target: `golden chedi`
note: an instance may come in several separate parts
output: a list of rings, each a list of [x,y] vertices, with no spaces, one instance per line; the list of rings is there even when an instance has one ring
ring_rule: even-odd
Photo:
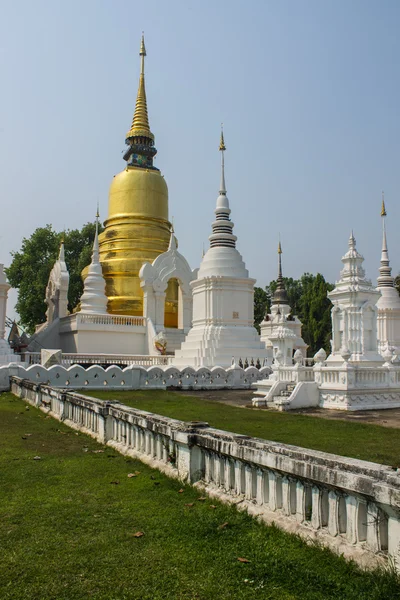
[[[150,131],[145,88],[144,69],[145,46],[143,36],[140,50],[141,68],[135,111],[131,127],[126,137],[127,150],[124,155],[127,165],[125,169],[114,177],[110,188],[108,217],[104,224],[105,229],[99,238],[100,248],[100,259],[106,284],[106,292],[108,299],[108,312],[113,314],[143,316],[143,294],[140,286],[139,271],[144,262],[152,263],[157,256],[168,249],[171,227],[168,217],[168,189],[164,178],[160,172],[153,164],[153,159],[157,152],[154,143],[154,134]],[[170,280],[166,294],[165,327],[177,327],[178,286],[176,280]]]

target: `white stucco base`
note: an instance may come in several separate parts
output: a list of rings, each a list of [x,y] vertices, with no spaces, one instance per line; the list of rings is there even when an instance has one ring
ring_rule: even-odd
[[[232,357],[237,365],[241,357],[243,362],[247,359],[256,362],[259,358],[262,363],[267,354],[264,343],[260,341],[257,331],[252,327],[240,327],[218,326],[211,325],[207,327],[193,327],[186,338],[179,351],[175,353],[173,364],[178,367],[191,366],[196,368],[202,366],[209,367],[216,366],[227,367],[232,364]]]

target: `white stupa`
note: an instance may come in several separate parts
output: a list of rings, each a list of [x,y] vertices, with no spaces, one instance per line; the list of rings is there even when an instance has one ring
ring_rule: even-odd
[[[107,313],[107,307],[108,299],[105,293],[106,284],[103,276],[101,264],[99,258],[98,225],[99,214],[97,210],[96,219],[96,229],[91,262],[88,268],[88,272],[84,282],[84,290],[80,300],[82,313],[102,315]]]
[[[292,314],[292,309],[290,305],[282,273],[282,248],[280,240],[278,246],[278,271],[277,286],[272,298],[271,312],[265,315],[263,320],[260,324],[261,333],[260,338],[265,343],[268,354],[268,365],[272,365],[274,359],[278,351],[283,355],[282,364],[289,365],[293,364],[293,352],[299,350],[303,358],[306,358],[307,349],[307,345],[301,337],[302,324],[298,317]],[[284,341],[287,343],[282,347]]]
[[[383,223],[382,249],[377,289],[380,291],[381,295],[377,302],[378,314],[377,325],[378,323],[378,348],[381,354],[388,348],[398,354],[400,351],[400,298],[392,277],[387,244],[385,219],[386,213],[384,198],[382,198],[382,206],[381,215]]]
[[[378,352],[377,335],[377,316],[378,310],[376,304],[381,294],[373,287],[371,282],[366,276],[362,264],[365,258],[356,250],[356,241],[352,232],[349,239],[349,251],[341,258],[344,266],[340,274],[340,280],[336,282],[335,288],[327,294],[333,304],[332,313],[332,352],[328,358],[327,363],[334,364],[349,361],[353,363],[367,363],[371,366],[378,366],[382,364],[382,358]]]
[[[221,133],[220,149],[221,153],[221,185],[215,211],[216,218],[212,225],[212,233],[209,238],[210,247],[203,258],[197,275],[197,279],[191,282],[193,297],[193,316],[192,327],[181,347],[175,354],[174,365],[181,367],[189,365],[194,367],[205,366],[219,366],[226,367],[232,364],[232,357],[237,364],[240,358],[257,361],[258,357],[262,362],[267,355],[264,343],[260,339],[254,326],[254,288],[255,280],[250,278],[242,258],[236,247],[236,236],[231,233],[234,225],[230,219],[231,212],[226,192],[224,169],[224,153],[225,149],[223,133]]]

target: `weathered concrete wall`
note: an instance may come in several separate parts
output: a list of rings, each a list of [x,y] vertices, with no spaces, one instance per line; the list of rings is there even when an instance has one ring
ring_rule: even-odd
[[[104,402],[76,393],[12,377],[12,392],[72,427],[89,434],[100,442],[112,446],[121,452],[137,458],[169,475],[202,487],[209,493],[226,502],[230,502],[269,523],[274,522],[281,528],[321,542],[366,566],[370,566],[390,561],[400,569],[400,472],[391,467],[230,433],[209,427],[207,423],[192,422],[187,423],[128,407],[116,402]]]

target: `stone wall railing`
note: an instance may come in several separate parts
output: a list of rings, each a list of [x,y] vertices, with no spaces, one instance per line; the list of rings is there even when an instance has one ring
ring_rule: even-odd
[[[105,315],[87,314],[79,312],[60,320],[62,326],[63,323],[73,323],[74,321],[78,324],[109,325],[114,326],[145,327],[147,321],[146,317],[140,316],[114,315],[107,314]]]
[[[167,365],[171,363],[172,356],[152,355],[101,354],[79,353],[62,353],[62,365],[67,367],[75,364],[88,365],[93,365],[97,364],[102,365],[140,365],[144,366],[159,365]],[[28,365],[41,364],[41,352],[24,352],[21,356],[22,361],[27,363]]]
[[[272,369],[275,375],[274,378],[276,381],[292,383],[305,382],[310,382],[314,381],[314,372],[313,367],[306,367],[298,365],[290,366],[276,366],[274,365]]]
[[[105,368],[99,365],[93,365],[87,368],[78,365],[74,365],[68,368],[61,365],[54,365],[47,368],[40,365],[32,365],[26,368],[16,364],[0,367],[0,390],[8,390],[10,386],[10,377],[15,376],[38,383],[43,383],[58,388],[81,389],[166,389],[172,387],[180,389],[219,389],[223,388],[238,389],[248,389],[257,381],[264,378],[269,371],[268,366],[259,370],[255,367],[244,369],[236,366],[225,369],[220,367],[194,369],[190,367],[179,369],[171,365],[147,366],[132,365],[122,369],[115,365]]]
[[[211,428],[207,423],[197,422],[187,423],[128,407],[116,402],[104,402],[72,392],[56,389],[12,376],[12,389],[13,393],[74,428],[89,434],[98,440],[165,472],[170,475],[204,488],[208,493],[259,516],[267,522],[274,522],[282,528],[320,542],[367,566],[389,561],[400,567],[400,475],[398,470],[385,466],[235,434]]]
[[[379,389],[394,388],[398,389],[400,385],[400,369],[399,365],[384,365],[380,367],[368,367],[364,366],[358,367],[348,363],[338,366],[322,366],[319,364],[314,367],[315,381],[322,387],[328,387],[332,385],[341,386],[345,389],[362,388]]]

